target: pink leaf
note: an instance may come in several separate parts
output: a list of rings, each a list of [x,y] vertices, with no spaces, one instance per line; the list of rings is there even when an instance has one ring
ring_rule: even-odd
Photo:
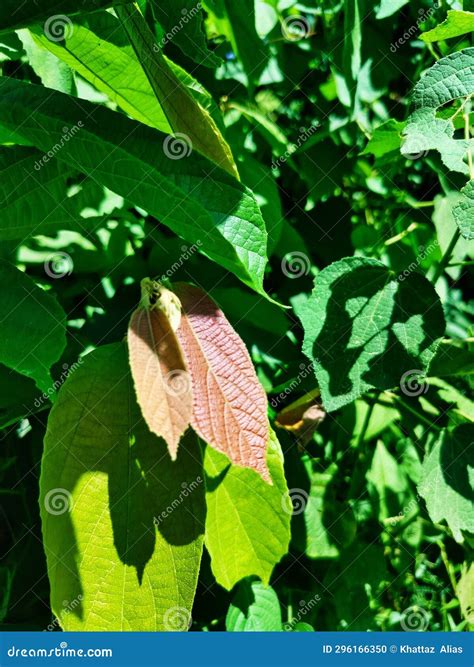
[[[217,450],[227,455],[234,464],[255,469],[266,481],[271,482],[265,458],[269,432],[266,395],[259,382],[245,345],[214,302],[199,288],[181,283],[172,286],[181,302],[183,310],[181,324],[177,332],[192,378],[194,407],[191,424],[200,437]]]
[[[166,314],[158,308],[139,307],[132,316],[128,331],[128,341],[130,364],[138,401],[144,418],[150,430],[166,441],[172,459],[176,460],[179,441],[190,424],[193,408],[191,380],[176,335]]]

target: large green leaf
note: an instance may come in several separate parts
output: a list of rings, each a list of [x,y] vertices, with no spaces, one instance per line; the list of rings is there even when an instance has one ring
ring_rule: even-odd
[[[151,0],[151,4],[155,17],[162,27],[164,34],[160,41],[160,45],[162,49],[170,42],[179,46],[186,55],[200,65],[214,67],[220,65],[220,60],[208,49],[206,35],[204,29],[204,19],[202,9],[202,5],[194,0]]]
[[[2,288],[0,294],[0,362],[19,373],[33,379],[41,390],[45,392],[52,387],[50,368],[61,356],[66,344],[65,328],[66,322],[65,314],[54,298],[38,287],[31,278],[7,262],[0,260],[0,283]]]
[[[417,108],[430,108],[435,109],[455,99],[471,95],[474,91],[474,48],[466,48],[441,59],[424,74],[416,85],[413,92],[413,102]]]
[[[467,152],[474,149],[474,139],[455,139],[455,128],[452,118],[437,118],[437,108],[457,99],[471,96],[474,92],[474,48],[468,48],[441,59],[426,72],[415,87],[413,92],[414,112],[409,118],[404,133],[405,139],[401,152],[408,157],[419,157],[431,150],[437,150],[448,169],[468,175]]]
[[[259,581],[251,581],[247,579],[240,583],[228,611],[226,618],[226,630],[236,632],[278,632],[282,630],[282,621],[280,605],[277,594],[270,586],[265,586]]]
[[[34,148],[18,147],[0,147],[0,200],[2,208],[2,214],[0,218],[0,232],[2,240],[20,239],[30,235],[46,233],[58,229],[69,229],[77,227],[78,216],[74,198],[67,198],[66,180],[73,170],[53,159],[44,161],[44,155]]]
[[[424,374],[444,333],[445,323],[440,300],[433,287],[423,276],[413,271],[399,277],[377,260],[358,258],[348,258],[336,262],[325,269],[316,277],[313,293],[299,311],[305,333],[304,351],[314,365],[325,409],[332,411],[352,402],[362,394],[372,388],[383,390],[399,386],[410,373]]]
[[[420,35],[421,39],[428,43],[444,40],[469,33],[474,32],[474,12],[455,10],[448,10],[446,20],[435,28]]]
[[[84,172],[110,189],[145,209],[190,243],[200,244],[201,250],[220,265],[233,272],[244,282],[261,292],[266,259],[267,235],[261,213],[251,192],[232,177],[195,152],[190,154],[188,145],[180,160],[170,153],[168,141],[173,138],[102,107],[33,85],[5,78],[0,80],[0,129],[14,141],[18,138],[32,142],[43,151],[53,150],[57,158]],[[65,133],[64,127],[80,129],[71,136],[71,130]]]
[[[459,426],[452,432],[444,431],[423,463],[422,478],[418,488],[420,494],[424,499],[430,516],[433,522],[438,522],[446,520],[456,540],[460,542],[464,539],[462,530],[474,534],[474,424],[464,424]]]
[[[264,584],[268,584],[273,568],[287,552],[290,536],[291,505],[283,469],[283,458],[280,446],[275,435],[271,434],[267,455],[267,462],[273,483],[273,487],[263,481],[260,475],[252,470],[230,465],[227,457],[206,446],[204,462],[207,481],[206,498],[207,502],[206,545],[211,557],[212,570],[217,581],[229,591],[240,579],[253,575],[259,577]]]
[[[199,104],[170,66],[161,52],[157,50],[154,36],[137,6],[117,8],[117,13],[155,94],[163,109],[173,131],[179,136],[184,134],[190,144],[203,155],[235,177],[239,177],[230,148],[209,112]]]
[[[118,631],[186,630],[189,625],[202,551],[205,512],[203,472],[199,443],[194,435],[182,444],[177,462],[171,462],[165,443],[150,433],[141,417],[128,368],[126,349],[122,344],[115,344],[95,350],[65,383],[49,418],[43,458],[40,485],[42,527],[51,589],[51,607],[65,630]]]
[[[2,0],[0,7],[0,31],[8,29],[26,26],[41,20],[49,21],[49,27],[54,29],[54,21],[56,26],[56,30],[60,29],[60,25],[67,26],[70,20],[68,16],[81,12],[95,11],[99,9],[132,1],[133,0],[36,0],[32,2],[18,2],[18,0]],[[58,35],[53,31],[53,35]]]

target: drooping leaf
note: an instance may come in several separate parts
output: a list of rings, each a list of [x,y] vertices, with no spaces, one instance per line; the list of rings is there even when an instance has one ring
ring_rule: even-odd
[[[383,390],[400,386],[403,374],[415,371],[425,373],[444,332],[445,324],[441,303],[432,285],[423,277],[415,272],[410,273],[406,279],[401,280],[379,261],[360,258],[347,258],[334,263],[317,275],[313,293],[298,313],[305,331],[304,352],[314,364],[324,406],[330,412],[353,401],[371,388]]]
[[[149,81],[157,99],[161,105],[173,131],[180,137],[184,134],[191,146],[231,175],[238,179],[239,175],[229,146],[223,137],[214,120],[207,110],[200,106],[173,71],[160,51],[156,49],[155,38],[137,7],[132,5],[117,8],[117,13]]]
[[[159,0],[151,0],[151,4],[155,18],[161,25],[164,33],[160,45],[162,49],[169,42],[178,45],[186,55],[200,65],[215,67],[220,64],[220,59],[211,52],[207,45],[207,40],[204,28],[204,20],[201,3],[196,4],[195,0],[168,0],[164,2]]]
[[[3,0],[0,9],[0,31],[5,29],[20,28],[42,20],[47,20],[53,36],[58,37],[57,30],[66,28],[70,23],[70,16],[82,12],[88,12],[132,1],[133,0],[37,0],[30,2],[19,3],[15,0]]]
[[[55,160],[32,148],[13,146],[11,147],[0,147],[0,204],[2,211],[0,218],[0,232],[3,240],[21,239],[31,235],[49,232],[59,229],[75,229],[78,225],[78,214],[74,199],[67,196],[66,180],[74,171]]]
[[[53,364],[59,360],[66,345],[65,327],[66,323],[65,313],[53,297],[38,287],[31,278],[7,262],[0,260],[0,282],[1,286],[0,297],[0,362],[19,373],[33,379],[41,390],[48,391],[52,384],[50,370]]]
[[[428,512],[433,522],[447,521],[455,539],[459,542],[463,541],[463,530],[474,534],[474,424],[464,424],[459,426],[451,432],[444,431],[423,463],[422,478],[418,488],[420,494],[425,500]]]
[[[474,239],[474,180],[470,180],[466,186],[461,191],[463,198],[453,207],[453,215],[461,233],[464,238],[470,240]]]
[[[457,585],[456,591],[460,604],[463,615],[470,625],[474,627],[474,563],[464,563],[461,576]]]
[[[290,538],[291,503],[284,474],[282,452],[276,436],[271,432],[267,456],[267,462],[273,485],[266,484],[256,472],[231,465],[227,457],[206,446],[205,459],[207,515],[206,522],[206,546],[210,554],[212,570],[217,582],[229,591],[241,579],[248,576],[258,576],[264,584],[268,583],[274,567],[287,552]]]
[[[144,303],[133,313],[128,330],[128,344],[130,365],[138,401],[144,418],[151,432],[166,440],[172,460],[176,460],[179,442],[190,424],[193,411],[193,400],[191,379],[177,338],[170,319],[164,307],[159,303],[150,304]],[[143,289],[146,293],[147,284]]]
[[[270,482],[265,456],[269,434],[266,396],[259,382],[249,355],[243,342],[228,322],[223,313],[204,291],[196,287],[180,283],[173,287],[183,307],[181,325],[177,332],[192,379],[194,406],[192,420],[192,427],[206,443],[228,456],[233,464],[254,469],[266,480]]]
[[[239,585],[226,615],[226,630],[233,632],[280,632],[282,627],[282,621],[280,605],[277,594],[270,586],[265,586],[259,581],[252,581],[245,578]]]
[[[474,12],[463,11],[459,10],[448,10],[446,20],[433,29],[423,33],[419,36],[425,42],[430,43],[460,36],[469,33],[474,32]]]
[[[140,415],[128,369],[126,348],[121,343],[96,349],[67,380],[49,417],[40,482],[40,497],[42,526],[51,590],[51,606],[63,629],[74,631],[159,631],[188,629],[202,551],[202,536],[205,511],[202,467],[197,439],[191,436],[182,447],[177,462],[172,462],[166,451],[166,445],[150,432]],[[76,603],[73,608],[64,608],[64,600]]]
[[[266,259],[267,236],[263,220],[252,193],[235,179],[216,167],[196,152],[189,154],[189,145],[179,161],[166,150],[170,137],[102,107],[33,85],[2,77],[0,81],[0,130],[9,135],[12,142],[19,138],[33,143],[46,152],[58,145],[54,152],[57,158],[88,174],[93,174],[94,179],[148,211],[190,243],[200,241],[202,251],[258,291],[263,292],[262,282]],[[64,134],[64,126],[80,128],[72,137]]]

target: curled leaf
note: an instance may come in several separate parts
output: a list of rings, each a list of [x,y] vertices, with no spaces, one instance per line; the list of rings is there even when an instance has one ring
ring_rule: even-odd
[[[245,345],[229,323],[222,312],[206,293],[196,287],[180,283],[173,287],[181,302],[183,310],[181,325],[177,332],[192,377],[194,406],[191,424],[200,437],[217,450],[227,455],[233,464],[254,469],[266,481],[271,482],[265,458],[269,432],[266,396],[259,382]]]
[[[176,297],[167,289],[147,279],[142,282],[142,300],[140,306],[133,314],[129,325],[128,334],[129,359],[138,402],[150,431],[163,438],[166,442],[172,459],[176,460],[179,441],[190,424],[193,407],[191,379],[173,328],[178,325]]]
[[[326,412],[323,407],[321,402],[319,389],[310,392],[282,410],[278,413],[275,423],[277,427],[293,433],[300,440],[303,445],[309,443],[319,426],[326,416]]]

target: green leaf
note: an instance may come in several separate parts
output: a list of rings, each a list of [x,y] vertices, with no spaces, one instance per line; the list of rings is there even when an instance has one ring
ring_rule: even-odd
[[[401,143],[401,134],[406,124],[390,119],[379,126],[375,129],[373,134],[366,147],[362,152],[363,155],[367,154],[371,154],[377,157],[382,157],[395,151],[399,151]]]
[[[226,630],[233,632],[279,632],[282,628],[281,610],[277,594],[270,586],[265,586],[259,581],[251,581],[247,579],[240,583],[228,611],[226,618]]]
[[[287,552],[290,538],[290,503],[283,467],[283,456],[277,438],[272,432],[267,453],[267,463],[274,486],[265,483],[259,474],[249,469],[231,466],[227,457],[206,446],[204,464],[207,480],[206,498],[207,502],[206,545],[211,557],[212,570],[218,583],[229,591],[240,579],[255,575],[268,585],[273,568]]]
[[[10,141],[20,138],[33,143],[44,152],[52,150],[56,158],[92,176],[103,185],[145,209],[190,243],[200,243],[201,250],[223,267],[233,272],[244,282],[263,294],[263,276],[266,263],[266,249],[267,235],[261,213],[251,192],[236,180],[195,152],[190,154],[190,146],[181,144],[182,159],[176,159],[169,151],[171,137],[128,119],[117,113],[82,100],[73,99],[63,94],[4,77],[0,82],[0,129],[10,134]],[[70,128],[65,135],[64,127]],[[72,137],[71,128],[76,128]]]
[[[454,206],[453,211],[453,215],[461,233],[464,238],[470,240],[474,239],[474,180],[470,180],[468,184],[461,190],[463,197],[461,201]]]
[[[0,362],[19,373],[33,379],[41,390],[45,392],[52,386],[50,367],[59,360],[66,345],[65,327],[66,323],[66,316],[56,300],[37,286],[32,279],[7,262],[0,260],[0,283],[2,287],[0,295]]]
[[[48,405],[48,399],[42,400],[38,390],[32,380],[24,376],[1,364],[0,365],[0,428],[5,428],[17,422],[22,418],[29,415],[42,405]]]
[[[68,198],[66,180],[74,171],[53,159],[44,159],[43,154],[35,149],[23,147],[0,147],[0,201],[2,205],[2,214],[0,218],[0,232],[2,240],[21,239],[31,235],[37,235],[59,229],[69,229],[78,227],[78,213],[74,198]]]
[[[29,63],[42,82],[44,86],[62,92],[70,94],[75,93],[76,89],[72,71],[67,64],[59,60],[53,53],[49,53],[36,44],[28,30],[23,29],[16,32],[21,40],[28,58]],[[44,39],[47,43],[52,43],[45,36]]]
[[[183,133],[193,147],[210,160],[233,176],[239,178],[238,172],[229,146],[223,137],[213,118],[207,110],[201,107],[171,68],[162,54],[157,50],[154,36],[137,6],[116,8],[117,13],[146,74],[157,99],[161,105],[173,130],[180,137]]]
[[[378,441],[375,450],[371,466],[366,476],[369,483],[369,491],[374,498],[379,520],[381,521],[398,515],[408,503],[411,498],[407,478],[399,463],[387,449],[382,441]]]
[[[430,150],[438,150],[444,163],[450,170],[469,175],[467,160],[468,150],[474,150],[474,139],[454,139],[455,127],[452,118],[437,118],[436,113],[438,108],[457,99],[474,95],[474,48],[467,48],[441,59],[426,72],[415,87],[413,93],[413,100],[416,111],[409,117],[404,134],[405,140],[401,150],[403,155],[413,158],[419,157]]]
[[[164,442],[151,434],[141,417],[135,398],[124,344],[114,344],[94,350],[67,380],[49,417],[42,464],[40,495],[42,526],[51,590],[51,606],[63,629],[73,631],[144,631],[187,630],[201,561],[205,511],[203,474],[199,443],[194,435],[182,444],[177,462],[171,462]]]
[[[381,0],[380,6],[378,8],[376,12],[376,19],[382,19],[387,18],[393,15],[403,7],[409,3],[409,0]]]
[[[445,520],[448,524],[457,542],[463,542],[463,530],[474,534],[474,424],[463,424],[451,432],[444,431],[423,463],[422,480],[418,488],[420,494],[425,500],[428,512],[433,522],[439,522]]]
[[[230,43],[234,52],[240,59],[250,87],[258,84],[263,73],[268,64],[269,56],[268,48],[257,33],[256,27],[255,0],[240,0],[236,2],[232,0],[206,0],[204,4],[213,17],[209,20],[217,33],[225,35]]]
[[[347,258],[334,263],[318,274],[312,294],[299,312],[305,333],[304,352],[313,363],[326,410],[333,411],[353,401],[367,391],[374,388],[383,390],[399,386],[405,373],[417,370],[422,374],[426,371],[445,329],[443,312],[439,298],[432,285],[421,275],[413,272],[399,278],[379,261],[361,258]]]
[[[173,0],[151,0],[150,4],[156,19],[162,26],[164,34],[158,45],[163,49],[169,42],[175,44],[190,58],[199,64],[209,67],[218,67],[221,61],[208,49],[206,35],[204,29],[204,20],[201,3],[197,4],[194,0],[181,0],[177,2]]]
[[[150,84],[131,47],[127,43],[127,38],[118,20],[106,12],[88,17],[87,25],[75,21],[63,40],[54,42],[46,36],[41,26],[30,27],[33,40],[76,71],[98,90],[104,93],[130,116],[141,122],[165,132],[169,133],[171,128],[163,110],[157,101]]]
[[[446,20],[433,29],[421,34],[420,37],[425,42],[430,43],[460,36],[474,31],[474,13],[465,11],[455,10],[448,10]]]
[[[70,24],[69,16],[81,12],[95,11],[99,9],[117,5],[133,0],[38,0],[20,3],[16,0],[2,0],[0,8],[0,30],[24,27],[39,21],[44,20],[48,22],[49,29],[54,37],[58,36],[58,30],[64,31]]]
[[[309,471],[311,484],[308,498],[304,508],[304,544],[296,544],[307,557],[313,559],[331,559],[338,558],[343,550],[353,542],[357,529],[356,520],[352,509],[348,502],[341,502],[337,497],[333,487],[337,466],[323,473]]]
[[[435,109],[453,100],[471,95],[474,91],[474,48],[466,48],[441,59],[424,74],[416,85],[413,92],[413,101],[416,109],[427,108]]]

